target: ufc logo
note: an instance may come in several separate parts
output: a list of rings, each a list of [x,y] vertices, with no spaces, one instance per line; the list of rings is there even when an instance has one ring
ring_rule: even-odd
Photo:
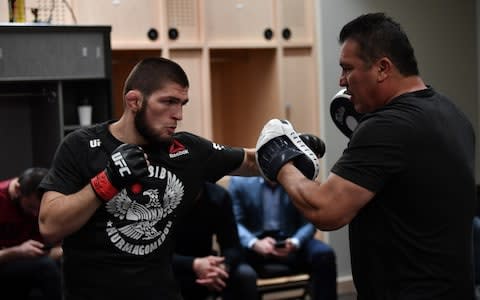
[[[90,145],[90,149],[91,148],[99,147],[101,144],[101,143],[100,139],[94,139],[89,141]]]
[[[118,153],[114,153],[111,157],[115,165],[119,167],[118,170],[121,176],[123,177],[125,176],[124,173],[126,173],[131,176],[131,172],[126,163],[123,157],[120,152],[116,152]]]
[[[215,143],[211,143],[213,144],[213,148],[217,150],[223,150],[225,147],[222,145]]]

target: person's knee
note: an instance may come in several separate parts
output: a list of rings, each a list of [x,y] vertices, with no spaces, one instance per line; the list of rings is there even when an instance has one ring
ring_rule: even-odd
[[[311,254],[312,260],[311,262],[314,267],[329,266],[335,266],[336,264],[336,258],[334,250],[330,247],[326,245],[322,245],[320,248],[317,244],[317,247],[311,247],[313,248]]]
[[[243,281],[256,282],[257,278],[257,274],[256,272],[250,265],[246,264],[239,264],[235,270],[233,278],[234,277],[238,279]]]
[[[39,268],[48,269],[58,269],[58,266],[56,261],[50,257],[48,256],[44,256],[37,259],[36,262]]]
[[[258,299],[257,282],[257,274],[253,268],[249,264],[241,263],[234,269],[230,275],[230,280],[224,295],[224,299]]]
[[[38,276],[53,277],[58,277],[60,273],[60,268],[58,262],[48,256],[44,256],[39,258],[34,261],[35,267],[37,271]]]

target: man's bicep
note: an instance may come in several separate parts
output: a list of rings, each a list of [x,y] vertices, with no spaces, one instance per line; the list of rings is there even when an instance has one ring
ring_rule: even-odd
[[[64,196],[64,194],[54,191],[47,191],[43,194],[40,206],[40,213],[39,211],[40,217],[40,224],[44,220],[44,216],[47,214],[49,210],[52,205],[52,202],[56,200],[58,198]]]
[[[341,215],[343,225],[348,224],[367,203],[374,197],[375,193],[365,188],[334,173],[330,173],[326,181],[321,184],[321,188],[325,190],[325,193],[330,200],[330,204],[331,208],[336,214]]]

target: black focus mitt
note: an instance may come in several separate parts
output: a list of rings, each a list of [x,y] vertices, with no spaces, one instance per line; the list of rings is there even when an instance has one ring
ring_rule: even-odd
[[[269,180],[275,182],[279,171],[283,165],[290,161],[308,178],[313,180],[318,176],[319,170],[319,162],[317,156],[304,142],[288,121],[276,119],[272,119],[266,123],[261,132],[256,145],[256,158],[257,164],[263,176]]]

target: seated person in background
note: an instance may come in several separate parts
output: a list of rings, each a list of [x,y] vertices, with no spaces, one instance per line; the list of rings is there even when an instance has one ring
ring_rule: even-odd
[[[0,299],[27,299],[33,290],[37,290],[45,300],[58,300],[62,299],[60,270],[59,261],[62,255],[62,250],[60,246],[51,248],[43,242],[39,232],[38,217],[42,193],[38,189],[38,185],[49,170],[42,168],[29,168],[18,177],[6,180],[0,182],[0,286]]]
[[[180,286],[182,295],[185,300],[200,299],[205,299],[213,292],[220,294],[224,300],[239,299],[257,299],[256,273],[250,266],[244,263],[243,251],[239,241],[231,199],[227,191],[219,185],[205,182],[203,191],[190,212],[181,221],[175,235],[176,245],[173,260],[173,268],[176,279]],[[212,239],[215,234],[220,250],[220,256],[214,255],[212,249]]]
[[[291,202],[288,195],[281,186],[267,181],[261,177],[240,177],[232,176],[229,183],[228,189],[232,198],[241,244],[247,250],[246,257],[247,261],[257,272],[260,277],[266,277],[279,276],[304,272],[310,274],[310,291],[311,299],[320,299],[324,300],[337,299],[336,284],[336,265],[334,252],[331,247],[319,240],[314,238],[315,228],[311,223],[307,222]],[[274,264],[287,266],[287,271],[280,274],[269,274],[268,269],[263,267]]]

